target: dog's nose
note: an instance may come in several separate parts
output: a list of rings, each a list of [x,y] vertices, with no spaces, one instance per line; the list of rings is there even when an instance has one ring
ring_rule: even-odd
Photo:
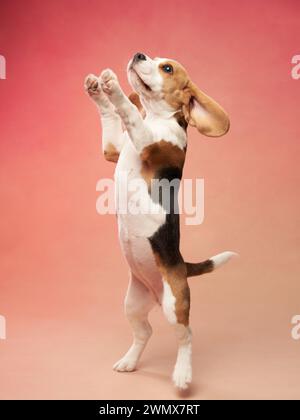
[[[134,55],[134,60],[133,58],[134,62],[135,62],[143,60],[146,60],[147,59],[145,55],[142,53],[139,52]]]

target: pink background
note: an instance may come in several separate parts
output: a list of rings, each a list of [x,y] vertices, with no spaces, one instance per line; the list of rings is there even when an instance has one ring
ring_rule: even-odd
[[[184,398],[174,391],[170,379],[176,353],[174,334],[158,309],[151,316],[155,332],[136,373],[119,375],[110,368],[130,344],[131,333],[123,314],[122,304],[127,284],[127,268],[118,245],[115,216],[98,216],[95,209],[97,195],[95,184],[101,177],[112,177],[114,165],[105,161],[101,155],[99,122],[96,110],[83,92],[83,81],[86,74],[110,67],[117,73],[126,92],[130,92],[125,71],[128,60],[138,50],[150,55],[174,58],[183,63],[198,86],[221,103],[231,116],[231,132],[220,140],[209,140],[190,129],[188,152],[184,177],[205,179],[205,222],[198,227],[182,226],[182,252],[186,259],[197,261],[227,249],[239,251],[240,258],[213,274],[191,280],[192,298],[191,322],[194,334],[194,380],[188,398],[300,398],[300,342],[291,339],[291,317],[300,312],[299,261],[299,134],[300,81],[291,79],[291,57],[300,53],[300,2],[295,0],[243,1],[200,0],[128,1],[14,1],[1,4],[0,23],[0,53],[7,59],[7,80],[0,80],[0,104],[1,126],[0,159],[1,207],[0,230],[1,246],[0,313],[7,318],[7,341],[0,341],[0,398]]]

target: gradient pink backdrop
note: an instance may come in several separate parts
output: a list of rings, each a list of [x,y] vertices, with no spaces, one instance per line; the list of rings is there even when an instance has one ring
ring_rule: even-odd
[[[191,280],[192,298],[192,326],[194,333],[194,383],[188,398],[300,398],[300,342],[291,339],[291,317],[300,313],[299,260],[299,184],[299,114],[300,82],[291,78],[291,57],[300,53],[300,2],[295,0],[243,1],[232,0],[96,1],[14,1],[1,3],[0,22],[0,53],[7,59],[7,80],[0,80],[1,244],[0,313],[7,318],[7,341],[0,341],[0,398],[184,398],[174,392],[170,378],[175,358],[175,341],[171,330],[158,310],[151,316],[155,333],[145,353],[138,372],[119,375],[110,368],[130,344],[130,329],[123,315],[122,304],[127,284],[127,268],[119,249],[115,216],[98,216],[95,209],[97,194],[95,188],[98,178],[112,176],[115,167],[101,157],[100,130],[97,112],[83,92],[83,81],[86,74],[110,67],[116,71],[126,92],[130,92],[125,71],[128,60],[137,51],[145,51],[148,55],[174,58],[183,63],[198,86],[221,103],[231,116],[231,132],[220,140],[209,140],[190,129],[188,152],[184,177],[205,179],[205,222],[199,227],[182,226],[182,250],[186,259],[199,260],[226,249],[238,250],[241,258],[212,275]]]

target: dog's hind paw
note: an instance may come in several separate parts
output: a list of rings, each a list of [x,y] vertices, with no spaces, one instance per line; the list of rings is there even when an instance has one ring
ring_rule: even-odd
[[[120,372],[130,372],[135,370],[136,369],[137,361],[133,359],[126,357],[121,358],[118,362],[114,364],[113,369],[114,370]]]
[[[185,366],[180,365],[176,365],[173,374],[173,381],[175,386],[180,389],[183,390],[187,389],[192,380],[192,368],[190,364],[189,364]]]

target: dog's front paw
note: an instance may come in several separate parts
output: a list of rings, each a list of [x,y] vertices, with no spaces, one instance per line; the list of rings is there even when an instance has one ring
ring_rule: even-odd
[[[89,74],[85,79],[84,83],[84,87],[87,93],[94,99],[95,99],[101,95],[101,89],[98,77],[92,74]]]
[[[105,93],[109,96],[112,101],[112,102],[116,102],[118,99],[122,97],[122,91],[118,81],[117,77],[114,72],[110,69],[107,69],[103,71],[102,72],[99,79],[100,79],[101,87]]]

